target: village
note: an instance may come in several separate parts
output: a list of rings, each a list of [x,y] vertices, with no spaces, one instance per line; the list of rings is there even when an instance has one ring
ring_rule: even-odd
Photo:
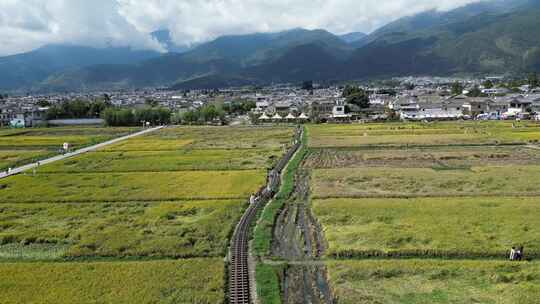
[[[476,79],[425,77],[403,77],[380,82],[376,84],[354,85],[356,89],[368,98],[368,102],[364,106],[354,105],[344,93],[344,85],[324,85],[308,82],[301,85],[286,84],[257,88],[228,88],[209,90],[172,91],[165,88],[150,88],[142,90],[111,92],[75,93],[18,96],[0,95],[0,126],[27,127],[50,125],[91,124],[104,124],[99,114],[63,119],[50,119],[48,112],[51,106],[74,100],[91,101],[101,100],[114,107],[129,108],[142,108],[151,105],[169,109],[173,113],[183,113],[196,110],[212,104],[220,107],[238,102],[249,102],[249,113],[227,113],[229,122],[240,122],[249,124],[282,123],[341,123],[398,120],[413,121],[454,120],[540,120],[540,87],[513,81],[515,87],[509,88],[509,81],[500,76]],[[203,123],[212,124],[212,120]]]

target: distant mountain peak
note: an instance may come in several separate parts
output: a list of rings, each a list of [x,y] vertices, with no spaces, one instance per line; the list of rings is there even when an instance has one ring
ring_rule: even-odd
[[[362,32],[352,32],[347,34],[339,35],[338,37],[347,43],[352,43],[360,40],[366,37],[368,35]]]

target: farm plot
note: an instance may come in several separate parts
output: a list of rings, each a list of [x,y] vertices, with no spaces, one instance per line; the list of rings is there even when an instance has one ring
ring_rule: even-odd
[[[0,271],[2,278],[0,285],[0,292],[3,304],[36,303],[60,304],[67,303],[192,303],[211,304],[224,302],[223,287],[224,267],[222,259],[193,259],[162,261],[128,262],[97,262],[63,263],[0,263]]]
[[[0,170],[4,170],[8,168],[22,165],[57,154],[62,145],[67,142],[74,149],[99,143],[107,140],[134,132],[138,128],[108,128],[86,127],[73,127],[71,128],[40,128],[20,130],[4,130],[0,132]]]
[[[473,122],[464,123],[433,123],[425,124],[421,123],[401,124],[375,125],[368,124],[364,125],[326,126],[313,126],[309,127],[310,139],[310,146],[315,147],[349,147],[364,146],[437,145],[459,145],[464,144],[475,145],[498,144],[523,144],[540,140],[540,126],[530,123],[522,124],[512,128],[512,123],[504,122],[485,123]]]
[[[273,166],[292,137],[292,130],[285,128],[204,128],[168,128],[56,163],[39,167],[36,171],[9,177],[0,181],[0,273],[9,275],[9,284],[0,284],[3,303],[32,303],[224,303],[224,260],[231,233],[247,205],[248,198],[264,185],[268,168]]]
[[[61,172],[68,173],[101,172],[146,172],[169,171],[208,170],[242,170],[270,168],[281,155],[281,150],[259,149],[243,149],[221,150],[216,149],[204,150],[183,149],[178,151],[137,151],[115,152],[91,152],[77,158],[65,160],[39,169],[39,173],[57,173]]]
[[[56,259],[66,257],[90,257],[101,256],[112,257],[135,256],[186,257],[224,256],[228,243],[228,238],[245,206],[245,200],[234,201],[206,201],[139,203],[117,203],[113,204],[101,203],[75,204],[71,203],[59,204],[2,204],[0,208],[0,257],[10,259]]]
[[[360,148],[354,149],[313,149],[305,162],[305,167],[311,169],[351,168],[374,167],[395,167],[400,168],[413,166],[417,168],[452,169],[464,169],[476,166],[519,165],[532,165],[540,163],[540,150],[533,149],[522,146],[463,146],[461,147],[433,147],[425,148],[419,147],[404,149],[364,149]]]
[[[532,195],[539,195],[540,191],[534,181],[540,179],[540,166],[496,166],[476,167],[454,170],[424,168],[393,168],[379,167],[351,169],[322,169],[313,171],[312,192],[315,198],[344,197],[386,197],[431,196],[464,196],[487,195],[493,196]]]
[[[539,191],[535,181],[540,178],[540,151],[533,149],[540,138],[540,126],[532,122],[444,122],[440,123],[404,123],[309,126],[310,151],[302,167],[310,172],[311,209],[324,234],[323,255],[341,260],[326,260],[329,280],[338,303],[535,303],[540,296],[538,262],[532,262],[540,257],[540,233],[537,215],[540,209]],[[506,262],[511,246],[525,246],[525,262]]]
[[[228,128],[214,127],[188,127],[176,128],[168,128],[159,132],[145,137],[148,139],[173,140],[183,140],[190,141],[185,148],[198,149],[275,149],[280,149],[289,144],[293,135],[293,128],[287,127],[232,127]]]
[[[339,199],[317,200],[313,201],[313,210],[323,227],[328,243],[327,256],[348,257],[393,256],[400,257],[406,256],[427,257],[465,258],[496,257],[506,259],[508,250],[512,246],[525,246],[529,258],[540,257],[540,220],[537,215],[540,210],[540,198],[492,198],[471,197],[467,198],[425,198],[403,199]]]
[[[54,154],[45,150],[0,150],[0,171],[3,171],[10,167],[14,167],[40,159],[48,155],[52,155]]]
[[[265,178],[265,171],[257,170],[244,170],[240,171],[195,171],[161,172],[116,173],[54,174],[20,175],[0,181],[0,192],[3,202],[91,202],[104,201],[108,202],[125,201],[141,201],[216,199],[247,198],[264,184]]]
[[[475,303],[509,304],[513,303],[528,304],[537,303],[540,296],[540,263],[510,264],[504,262],[482,261],[405,260],[394,261],[382,260],[375,261],[332,261],[328,262],[329,275],[338,304],[373,303],[389,304],[408,303],[458,303],[462,304]]]

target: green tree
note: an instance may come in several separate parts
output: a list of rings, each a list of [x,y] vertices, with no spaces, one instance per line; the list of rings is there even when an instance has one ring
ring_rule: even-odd
[[[342,96],[346,98],[346,103],[352,104],[357,106],[361,108],[368,108],[369,106],[369,96],[367,92],[360,88],[355,86],[346,86],[343,91]]]
[[[486,80],[483,84],[484,88],[489,89],[493,88],[494,86],[493,82],[490,80]]]
[[[459,95],[463,93],[464,87],[461,83],[456,81],[452,84],[451,91],[452,95]]]
[[[197,123],[199,120],[199,112],[195,110],[191,110],[186,112],[182,114],[182,121],[183,123],[192,124]]]

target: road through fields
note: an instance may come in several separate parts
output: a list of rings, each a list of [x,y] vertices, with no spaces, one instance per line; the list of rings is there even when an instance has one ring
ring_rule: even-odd
[[[147,129],[131,134],[117,138],[98,144],[88,147],[77,150],[73,152],[55,156],[41,161],[29,164],[16,168],[12,168],[10,172],[0,172],[0,179],[2,179],[12,175],[18,174],[31,169],[36,168],[41,165],[49,164],[55,162],[62,160],[102,148],[106,146],[114,144],[131,138],[143,135],[149,133],[154,132],[165,127],[163,126]]]

